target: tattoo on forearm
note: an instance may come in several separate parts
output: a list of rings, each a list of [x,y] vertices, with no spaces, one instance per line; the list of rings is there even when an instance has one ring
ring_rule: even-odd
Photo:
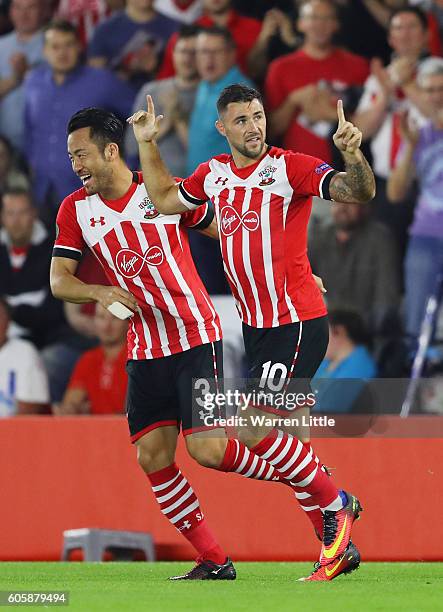
[[[335,175],[331,181],[330,186],[330,194],[334,201],[345,202],[367,202],[374,196],[375,188],[375,181],[373,173],[366,159],[362,155],[362,159],[355,162],[345,162],[346,172]]]

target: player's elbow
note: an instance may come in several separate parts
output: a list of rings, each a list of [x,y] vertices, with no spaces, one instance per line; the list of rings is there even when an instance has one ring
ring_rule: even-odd
[[[360,189],[358,195],[357,193],[356,201],[361,204],[366,204],[373,200],[376,194],[376,189],[375,180],[373,180],[367,185],[366,185]]]
[[[361,203],[365,204],[371,202],[375,197],[376,193],[376,189],[375,185],[365,194],[364,194],[361,200]]]
[[[50,279],[50,286],[51,292],[54,298],[59,299],[60,299],[59,289],[58,286],[57,279],[56,279],[52,277]]]
[[[54,298],[62,300],[64,299],[63,290],[63,275],[57,274],[51,272],[50,277],[50,286],[51,292]]]
[[[171,215],[181,213],[186,207],[181,203],[179,199],[176,185],[175,184],[169,188],[163,190],[155,196],[155,208],[160,214],[167,215]]]

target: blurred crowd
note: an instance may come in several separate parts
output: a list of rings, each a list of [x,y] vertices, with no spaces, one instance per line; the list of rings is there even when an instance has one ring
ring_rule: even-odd
[[[2,0],[0,10],[0,416],[37,413],[94,414],[123,413],[126,388],[125,357],[126,324],[98,307],[60,303],[52,297],[49,286],[49,270],[57,209],[64,197],[82,186],[70,166],[66,148],[66,123],[79,108],[98,106],[111,110],[123,119],[146,105],[146,94],[153,96],[157,112],[164,115],[158,141],[164,159],[176,177],[188,176],[200,162],[228,150],[227,143],[214,128],[217,96],[225,86],[237,82],[252,84],[263,92],[268,116],[268,142],[318,157],[342,171],[342,161],[331,140],[337,124],[336,102],[342,98],[346,116],[363,131],[363,149],[373,167],[377,183],[376,200],[364,206],[315,200],[309,231],[309,254],[313,272],[322,278],[330,311],[331,343],[321,371],[321,377],[367,378],[408,376],[417,347],[428,296],[439,294],[443,265],[443,141],[443,0],[137,0]],[[217,242],[191,231],[191,248],[200,274],[211,295],[228,295]],[[77,273],[85,282],[108,283],[93,258],[86,256]],[[126,131],[125,156],[133,170],[138,168],[138,148],[130,129]]]

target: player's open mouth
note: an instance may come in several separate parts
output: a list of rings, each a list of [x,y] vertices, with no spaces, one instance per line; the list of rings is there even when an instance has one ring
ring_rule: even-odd
[[[86,186],[90,179],[91,179],[91,175],[84,175],[79,177],[83,184],[83,186]]]
[[[261,141],[260,136],[255,136],[253,137],[247,138],[246,141],[248,143],[260,143]]]

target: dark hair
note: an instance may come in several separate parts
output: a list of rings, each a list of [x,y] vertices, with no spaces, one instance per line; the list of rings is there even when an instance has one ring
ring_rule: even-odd
[[[45,36],[48,31],[56,30],[55,31],[72,34],[78,39],[78,33],[76,27],[70,22],[66,20],[60,19],[55,19],[46,24],[43,30]]]
[[[90,137],[96,144],[99,149],[103,152],[107,144],[114,143],[118,145],[120,151],[123,151],[123,136],[124,128],[123,123],[111,112],[100,108],[90,107],[76,112],[70,119],[68,123],[67,130],[68,135],[75,131],[86,127],[90,127]]]
[[[197,25],[193,24],[186,24],[182,25],[177,34],[178,39],[182,39],[194,37],[201,31],[201,27]]]
[[[28,201],[31,208],[35,208],[32,192],[24,187],[10,187],[6,185],[1,195],[0,202],[0,211],[4,210],[3,209],[4,203],[4,197],[9,196],[15,197],[16,196],[21,197],[19,196],[25,197]]]
[[[389,27],[391,26],[393,18],[399,14],[406,13],[411,13],[415,15],[421,23],[423,30],[428,30],[428,21],[427,16],[424,10],[417,6],[404,6],[406,7],[396,9],[391,12],[389,19]]]
[[[227,46],[231,48],[235,48],[236,44],[234,39],[231,33],[228,29],[221,26],[215,25],[211,26],[205,27],[200,27],[197,33],[203,33],[208,35],[219,36],[223,38]]]
[[[236,83],[226,87],[221,92],[217,101],[217,108],[219,115],[227,108],[228,104],[238,102],[251,102],[256,98],[263,106],[263,100],[259,91],[249,86],[240,83]]]
[[[357,345],[361,345],[370,346],[371,342],[371,339],[364,322],[362,318],[358,312],[348,309],[341,309],[337,308],[329,311],[328,315],[330,327],[342,326],[344,327],[350,339]]]
[[[33,196],[30,190],[25,188],[26,187],[5,187],[4,191],[2,193],[2,197],[8,196],[22,196],[27,198],[33,206]]]

